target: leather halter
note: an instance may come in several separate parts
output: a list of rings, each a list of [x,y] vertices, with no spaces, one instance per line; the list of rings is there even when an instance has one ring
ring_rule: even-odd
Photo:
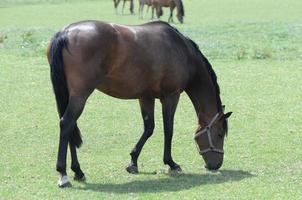
[[[212,119],[208,125],[195,134],[194,138],[197,145],[198,150],[200,155],[202,155],[208,152],[214,152],[223,154],[224,152],[224,150],[223,149],[219,149],[214,146],[212,141],[211,134],[211,129],[213,125],[216,121],[218,118],[220,114],[218,112]],[[198,144],[197,142],[197,138],[201,136],[201,135],[205,133],[206,133],[208,138],[209,146],[209,148],[202,150],[200,149]]]

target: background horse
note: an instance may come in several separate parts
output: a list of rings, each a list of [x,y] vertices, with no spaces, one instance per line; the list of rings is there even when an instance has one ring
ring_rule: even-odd
[[[130,1],[130,10],[131,14],[134,14],[134,7],[133,0],[123,0],[122,14],[124,14],[124,9],[126,1]],[[116,14],[118,13],[118,6],[121,0],[113,0]]]
[[[71,168],[75,173],[75,180],[84,180],[85,178],[77,157],[76,147],[80,147],[82,143],[80,131],[77,125],[77,121],[83,110],[87,99],[95,89],[117,98],[124,99],[139,99],[144,128],[143,134],[131,152],[131,161],[126,170],[131,173],[138,173],[137,159],[146,141],[152,135],[154,128],[154,106],[156,97],[161,100],[164,129],[164,152],[163,161],[174,171],[181,171],[181,167],[172,159],[171,150],[174,116],[180,95],[184,90],[191,99],[198,117],[198,126],[195,137],[197,146],[206,164],[205,167],[211,170],[217,170],[223,164],[223,143],[227,129],[227,119],[232,113],[224,114],[221,102],[219,88],[215,73],[207,59],[203,56],[198,47],[194,42],[180,33],[168,24],[163,22],[153,22],[138,26],[127,26],[96,21],[84,21],[69,25],[57,33],[50,42],[47,52],[48,60],[50,64],[51,78],[60,119],[60,139],[56,169],[60,174],[59,187],[70,186],[66,171],[66,157],[69,143],[71,154]]]
[[[147,13],[148,13],[150,5],[151,7],[152,5],[152,0],[139,0],[139,18],[143,18],[143,11],[144,5],[147,5]]]
[[[183,0],[152,0],[152,18],[154,18],[154,9],[156,10],[157,18],[160,18],[163,14],[162,7],[169,7],[170,9],[170,15],[168,20],[169,24],[171,22],[173,22],[173,12],[176,6],[177,8],[177,17],[180,23],[183,23],[184,11],[184,7],[182,1]]]

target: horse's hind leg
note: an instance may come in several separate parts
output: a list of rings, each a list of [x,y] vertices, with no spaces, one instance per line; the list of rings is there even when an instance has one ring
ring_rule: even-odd
[[[139,102],[140,102],[141,112],[144,124],[144,131],[141,137],[135,146],[130,154],[131,156],[131,162],[127,168],[125,169],[130,173],[138,173],[138,171],[137,160],[142,149],[145,143],[149,137],[153,134],[154,126],[154,107],[155,99],[140,99]]]
[[[83,172],[80,167],[79,160],[78,162],[77,154],[76,145],[70,140],[69,144],[71,156],[71,168],[74,172],[75,173],[74,180],[79,181],[85,181],[85,176]],[[80,137],[80,131],[76,123],[74,131],[78,133],[75,134],[78,134]]]
[[[60,173],[61,177],[59,180],[58,184],[60,187],[64,187],[69,186],[71,185],[68,179],[66,171],[66,161],[68,142],[69,142],[76,127],[76,122],[79,117],[81,114],[84,108],[85,103],[89,95],[85,96],[70,96],[69,99],[68,105],[60,122],[60,138],[58,155],[57,166],[57,171]]]
[[[179,93],[175,95],[162,98],[161,97],[162,109],[163,116],[164,130],[164,159],[163,157],[164,164],[168,164],[170,166],[170,170],[178,172],[182,170],[181,169],[180,166],[173,161],[171,153],[171,147],[173,134],[173,130],[174,116],[178,102],[179,98]]]

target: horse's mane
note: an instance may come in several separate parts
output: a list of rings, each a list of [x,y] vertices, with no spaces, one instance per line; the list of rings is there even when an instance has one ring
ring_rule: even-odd
[[[192,46],[193,48],[201,58],[205,64],[205,65],[210,76],[215,89],[216,96],[217,102],[217,106],[218,112],[223,112],[222,109],[222,105],[220,97],[220,89],[217,81],[217,77],[216,74],[208,60],[201,52],[198,45],[192,40],[188,37],[185,36],[181,33],[174,27],[167,23],[171,28],[179,34],[183,36]]]
[[[211,78],[212,82],[214,85],[216,93],[217,105],[217,109],[219,113],[223,113],[222,102],[221,103],[220,93],[220,89],[217,81],[217,77],[216,74],[208,60],[201,52],[198,45],[192,40],[190,38],[186,37],[191,44],[201,57],[205,63],[209,74]],[[223,128],[225,132],[226,136],[228,132],[228,123],[226,119],[223,119]]]
[[[220,97],[220,89],[217,81],[217,77],[216,74],[208,60],[201,52],[198,45],[192,40],[189,38],[187,38],[197,52],[201,57],[202,59],[205,63],[205,65],[210,76],[213,84],[215,88],[216,94],[217,104],[217,108],[219,112],[222,112],[222,105]]]

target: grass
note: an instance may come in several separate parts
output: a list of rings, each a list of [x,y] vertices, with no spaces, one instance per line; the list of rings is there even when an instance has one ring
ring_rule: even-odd
[[[79,159],[88,179],[86,184],[73,182],[73,187],[65,190],[56,187],[57,175],[55,168],[58,140],[58,119],[49,78],[49,69],[45,55],[45,48],[50,37],[61,27],[71,22],[86,19],[99,19],[127,24],[143,23],[148,20],[139,20],[137,15],[115,15],[111,1],[44,1],[40,0],[22,1],[0,1],[0,186],[0,199],[193,199],[301,199],[302,162],[301,137],[302,122],[301,109],[302,105],[301,86],[302,46],[301,1],[286,1],[256,0],[251,4],[237,0],[185,1],[186,16],[184,25],[173,24],[182,32],[196,41],[214,66],[222,92],[222,99],[228,110],[234,112],[230,120],[229,136],[225,144],[226,155],[223,167],[216,173],[207,172],[203,167],[203,162],[196,150],[192,137],[196,124],[193,107],[185,94],[181,98],[175,117],[175,134],[172,151],[174,158],[184,168],[184,173],[179,175],[167,174],[167,167],[162,164],[163,134],[160,103],[156,101],[156,128],[154,134],[146,144],[139,159],[140,175],[130,175],[124,169],[130,158],[129,153],[139,137],[142,130],[142,122],[137,101],[124,101],[109,97],[101,93],[94,93],[89,100],[79,123],[84,139],[84,145],[79,151]],[[162,19],[167,19],[167,12]]]

